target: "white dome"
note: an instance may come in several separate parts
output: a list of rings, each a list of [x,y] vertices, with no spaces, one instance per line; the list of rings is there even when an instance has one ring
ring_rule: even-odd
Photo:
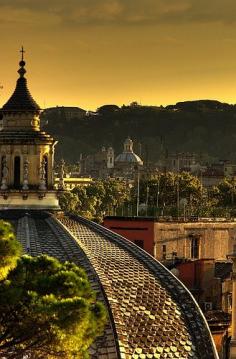
[[[143,165],[143,162],[140,157],[133,152],[123,152],[123,153],[118,155],[115,159],[115,162],[130,163],[136,163],[140,165]]]
[[[127,164],[135,163],[136,164],[143,165],[143,162],[140,157],[133,152],[133,142],[129,137],[125,140],[124,144],[124,148],[123,153],[120,154],[115,158],[115,162]]]

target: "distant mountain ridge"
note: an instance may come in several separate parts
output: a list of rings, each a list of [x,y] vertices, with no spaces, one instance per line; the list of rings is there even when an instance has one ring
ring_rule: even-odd
[[[93,154],[103,146],[113,146],[117,155],[122,151],[124,139],[129,136],[134,140],[135,150],[145,161],[157,161],[163,153],[184,152],[195,152],[207,160],[226,159],[236,162],[236,106],[214,100],[182,101],[174,105],[162,106],[143,106],[135,102],[130,105],[121,107],[111,104],[102,106],[94,113],[89,113],[85,111],[83,116],[75,118],[71,117],[65,117],[64,111],[58,112],[48,111],[42,116],[45,129],[60,140],[56,150],[58,158],[63,157],[70,162],[75,162],[79,160],[80,154]]]

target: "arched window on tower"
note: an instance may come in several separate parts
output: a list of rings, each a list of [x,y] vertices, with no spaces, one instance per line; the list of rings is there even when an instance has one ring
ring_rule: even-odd
[[[44,160],[45,170],[45,182],[47,188],[48,186],[48,156],[46,155],[44,155],[43,160]]]
[[[21,161],[20,156],[16,156],[14,159],[14,188],[16,189],[20,189],[21,170],[20,168],[21,166]]]

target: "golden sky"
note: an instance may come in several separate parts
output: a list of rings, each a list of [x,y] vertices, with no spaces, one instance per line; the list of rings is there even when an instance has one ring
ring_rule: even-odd
[[[201,99],[217,99],[225,102],[236,103],[236,0],[230,0],[49,0],[0,0],[0,34],[1,46],[0,57],[1,61],[0,84],[4,86],[0,91],[0,107],[6,101],[14,89],[17,75],[20,45],[24,45],[26,51],[27,75],[30,91],[42,108],[58,105],[75,106],[93,110],[104,104],[127,104],[133,101],[151,105],[172,104],[178,101]]]

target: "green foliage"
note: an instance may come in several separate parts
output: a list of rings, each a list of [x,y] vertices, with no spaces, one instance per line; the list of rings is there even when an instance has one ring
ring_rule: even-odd
[[[191,175],[191,174],[184,172],[179,174],[170,172],[165,173],[160,173],[155,177],[148,179],[142,179],[140,182],[140,203],[147,203],[148,201],[148,206],[153,207],[159,207],[159,215],[161,213],[160,209],[163,208],[169,207],[169,214],[176,215],[177,201],[181,207],[183,201],[190,206],[194,206],[198,205],[202,197],[203,188],[198,178]],[[132,190],[131,201],[136,204],[137,198],[137,184],[136,182]]]
[[[88,358],[87,350],[97,335],[102,333],[106,319],[106,314],[103,306],[96,299],[94,292],[92,291],[85,272],[74,264],[66,262],[61,263],[55,259],[45,256],[35,257],[24,256],[18,260],[16,268],[10,272],[6,280],[0,283],[0,304],[1,308],[0,317],[0,353],[8,358],[21,358],[25,355],[30,358]]]
[[[224,207],[228,207],[228,206],[232,207],[235,206],[236,202],[236,183],[234,178],[231,178],[227,177],[216,186],[213,189],[213,195],[218,201],[218,205]]]
[[[62,195],[60,202],[61,207],[64,211],[80,215],[89,219],[94,220],[98,222],[102,222],[103,216],[109,213],[113,213],[120,207],[125,203],[129,201],[130,197],[130,189],[126,182],[109,179],[102,181],[97,181],[87,186],[79,186],[75,187],[71,193],[67,192]]]
[[[79,358],[84,359],[88,357],[88,348],[97,336],[102,333],[106,320],[106,313],[103,305],[96,300],[96,295],[92,290],[84,270],[69,262],[61,263],[57,260],[44,255],[39,257],[20,256],[22,251],[20,244],[15,238],[11,225],[1,220],[0,225],[0,346],[0,356],[8,358],[34,358],[41,359],[66,358]]]
[[[61,194],[60,193],[59,201],[61,208],[65,211],[70,213],[74,213],[75,212],[78,200],[77,196],[73,193],[69,192],[65,192]]]
[[[21,254],[22,251],[20,243],[16,240],[11,226],[10,224],[1,220],[0,223],[0,281],[4,279],[7,275],[10,270],[15,267],[17,259],[18,259]]]
[[[219,185],[214,187],[212,191],[207,191],[202,185],[200,179],[186,172],[179,173],[167,172],[140,179],[140,199],[139,203],[143,205],[143,210],[138,211],[140,215],[155,215],[182,216],[189,217],[193,216],[206,217],[231,217],[236,215],[236,183],[234,179],[230,178],[225,178]],[[69,212],[83,216],[91,220],[102,222],[104,215],[114,214],[121,215],[136,215],[137,193],[137,179],[130,190],[126,182],[114,180],[105,180],[103,181],[97,181],[86,187],[82,186],[75,187],[72,193],[68,192],[62,195],[60,202],[63,210]],[[148,204],[148,208],[146,210],[146,204]]]

